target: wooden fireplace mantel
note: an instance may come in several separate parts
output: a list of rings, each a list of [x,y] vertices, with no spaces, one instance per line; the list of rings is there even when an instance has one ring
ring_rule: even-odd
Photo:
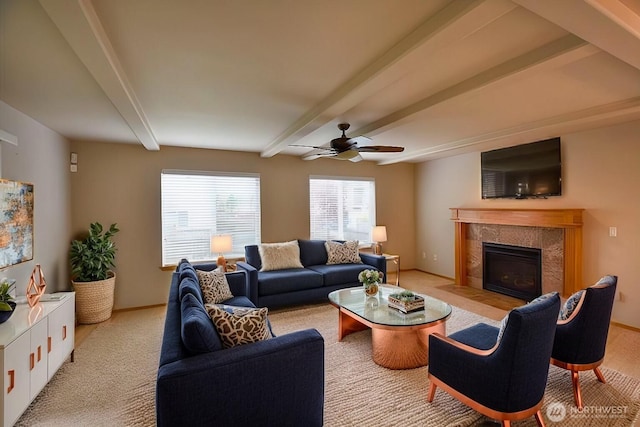
[[[581,288],[582,284],[582,215],[583,209],[507,209],[473,208],[451,208],[451,218],[455,223],[455,276],[456,284],[467,285],[467,224],[471,223],[539,227],[564,228],[564,274],[563,293],[566,297]]]

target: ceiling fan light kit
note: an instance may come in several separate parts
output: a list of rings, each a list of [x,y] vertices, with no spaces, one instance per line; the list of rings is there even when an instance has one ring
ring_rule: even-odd
[[[388,146],[367,146],[359,147],[357,143],[366,143],[371,142],[371,138],[364,136],[359,136],[351,138],[346,136],[346,131],[350,128],[350,123],[340,123],[337,128],[342,132],[341,136],[330,141],[329,145],[318,147],[309,147],[315,150],[303,156],[302,160],[312,160],[323,157],[331,158],[339,160],[348,160],[353,162],[357,162],[363,160],[360,152],[376,153],[374,152],[389,153],[400,152],[404,151],[404,147]]]

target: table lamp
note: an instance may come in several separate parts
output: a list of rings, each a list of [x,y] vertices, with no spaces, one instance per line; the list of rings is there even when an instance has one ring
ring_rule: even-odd
[[[372,240],[375,242],[372,247],[374,253],[380,255],[382,254],[382,247],[381,243],[387,241],[387,237],[386,226],[374,226],[372,230]]]
[[[227,265],[223,253],[232,251],[232,235],[216,235],[211,237],[210,245],[210,249],[212,253],[219,253],[216,263],[218,267],[222,267],[224,271],[227,271]]]

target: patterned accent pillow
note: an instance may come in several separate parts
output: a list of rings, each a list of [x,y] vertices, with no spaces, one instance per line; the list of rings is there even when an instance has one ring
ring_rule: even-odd
[[[507,325],[509,316],[509,313],[502,319],[496,343],[497,345],[500,341],[503,335]]]
[[[343,243],[332,241],[326,241],[325,246],[328,256],[327,265],[334,264],[344,264],[353,263],[362,264],[358,249],[358,241],[348,241]]]
[[[607,276],[604,276],[600,279],[593,285],[591,286],[606,285],[611,285],[617,282],[617,278],[615,276],[609,275],[605,275]]]
[[[564,320],[568,319],[575,310],[578,304],[582,298],[585,290],[579,290],[568,298],[561,308],[558,318],[560,320]]]
[[[268,309],[266,307],[262,308],[254,308],[223,306],[211,304],[206,304],[206,308],[220,337],[221,337],[224,348],[230,348],[236,346],[255,342],[271,338],[267,320]]]
[[[201,290],[202,290],[203,299],[205,304],[215,304],[220,303],[233,297],[224,272],[220,268],[212,271],[206,271],[196,270]]]
[[[304,268],[300,260],[300,249],[297,240],[281,243],[264,243],[259,246],[259,253],[261,258],[262,266],[260,271],[268,271],[295,268]]]
[[[509,316],[509,313],[502,319],[500,329],[497,338],[497,343],[499,343],[502,337],[507,325]],[[544,294],[536,298],[528,303],[529,304],[535,304],[545,300],[553,296],[558,292],[552,292],[550,293]]]

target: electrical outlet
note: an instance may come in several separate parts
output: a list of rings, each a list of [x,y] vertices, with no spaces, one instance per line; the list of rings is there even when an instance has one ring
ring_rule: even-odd
[[[422,258],[425,259],[426,259],[426,252],[422,252]]]
[[[610,227],[609,228],[609,237],[617,237],[617,227],[612,226]]]
[[[432,259],[433,257],[433,261],[438,261],[438,256],[437,254],[433,254]]]

